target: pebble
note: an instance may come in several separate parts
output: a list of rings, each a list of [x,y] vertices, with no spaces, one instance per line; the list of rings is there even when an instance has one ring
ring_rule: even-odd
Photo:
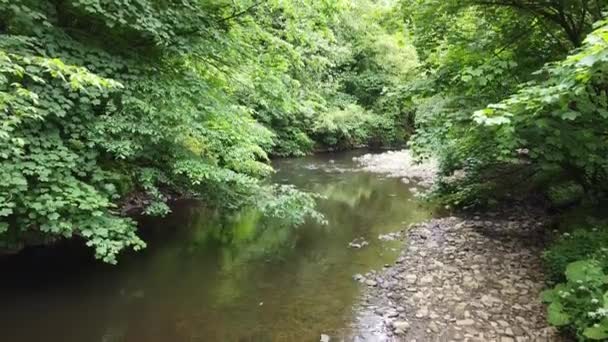
[[[565,341],[555,329],[548,327],[545,316],[546,309],[539,299],[539,294],[544,288],[545,280],[540,257],[543,247],[539,242],[543,240],[545,214],[533,208],[516,206],[496,212],[479,214],[472,218],[464,216],[435,219],[415,225],[399,233],[399,240],[403,240],[407,245],[395,263],[377,272],[354,276],[356,280],[364,282],[368,287],[369,302],[376,310],[362,306],[361,320],[352,323],[357,336],[371,336],[367,340],[377,340],[377,334],[399,335],[399,341],[433,341],[439,339],[449,341],[490,341],[499,342],[542,341]],[[380,317],[377,321],[364,314],[366,310]]]
[[[475,321],[471,319],[465,319],[463,320],[457,320],[456,323],[457,325],[462,326],[467,326],[475,324]]]
[[[406,321],[395,321],[391,323],[394,330],[400,330],[405,331],[409,329],[410,327],[410,323]]]
[[[405,279],[408,284],[415,284],[417,280],[417,276],[413,274],[409,274],[405,276]]]

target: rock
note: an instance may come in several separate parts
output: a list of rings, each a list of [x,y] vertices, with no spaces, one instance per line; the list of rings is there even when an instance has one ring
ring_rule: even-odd
[[[459,318],[463,318],[465,315],[467,304],[465,303],[458,303],[455,307],[453,311],[454,314]]]
[[[320,341],[321,342],[329,342],[331,340],[330,336],[329,336],[325,334],[321,334]]]
[[[459,332],[455,332],[452,336],[452,339],[457,340],[463,340],[465,338],[464,335]]]
[[[478,287],[478,285],[474,278],[473,278],[469,276],[465,276],[462,283],[464,287],[469,288],[474,288]]]
[[[433,281],[433,276],[431,275],[426,275],[420,279],[420,284],[423,285],[427,285],[432,283]]]
[[[378,323],[370,322],[365,315],[359,315],[364,330],[380,340],[419,341],[432,341],[437,339],[505,342],[542,341],[560,341],[557,330],[547,328],[544,315],[545,309],[537,298],[544,285],[540,256],[542,248],[538,234],[544,233],[543,227],[538,228],[530,218],[530,210],[515,206],[504,212],[498,211],[492,215],[480,212],[475,220],[465,220],[455,217],[437,219],[414,225],[399,232],[399,238],[407,241],[408,247],[401,254],[395,263],[383,268],[380,272],[371,272],[356,278],[369,286],[364,296],[369,296],[369,307],[364,309],[368,312],[377,311]],[[393,238],[392,233],[378,238],[382,240]]]
[[[487,307],[491,307],[494,303],[495,302],[499,302],[500,300],[488,295],[483,295],[480,301],[481,301],[482,304]]]
[[[395,321],[391,323],[391,324],[394,330],[400,330],[404,332],[408,330],[410,327],[410,323],[406,321]]]
[[[399,314],[400,313],[395,310],[389,310],[386,314],[386,316],[390,318],[397,317]]]
[[[490,319],[490,315],[486,312],[481,310],[477,310],[476,312],[477,316],[487,321],[488,320]]]
[[[348,244],[349,247],[352,248],[359,249],[369,245],[369,241],[368,243],[364,238],[360,237],[355,239]]]
[[[457,325],[462,326],[470,326],[475,324],[475,321],[472,319],[464,319],[462,320],[457,320],[456,323]]]
[[[428,309],[425,307],[424,307],[417,311],[415,317],[418,318],[423,318],[427,317],[428,313]]]

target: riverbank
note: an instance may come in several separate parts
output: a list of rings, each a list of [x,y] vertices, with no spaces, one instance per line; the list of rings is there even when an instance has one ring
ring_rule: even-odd
[[[436,219],[414,225],[393,235],[404,241],[404,249],[395,263],[381,270],[354,276],[365,288],[354,327],[355,335],[367,341],[496,341],[500,342],[541,341],[562,341],[556,330],[548,326],[545,315],[546,310],[540,299],[540,293],[546,285],[540,257],[545,244],[545,228],[548,218],[542,210],[521,205],[482,214],[462,215]],[[395,156],[373,157],[374,161],[389,160],[395,164]],[[371,161],[368,165],[371,171],[381,170]],[[410,169],[406,163],[401,169]],[[393,171],[393,176],[401,176]]]
[[[380,173],[392,178],[400,178],[404,183],[408,184],[414,182],[419,186],[424,187],[429,187],[434,183],[438,167],[437,161],[433,159],[428,159],[421,163],[417,163],[410,150],[400,150],[396,151],[389,151],[377,154],[369,153],[353,159],[361,165],[361,170],[374,173]]]

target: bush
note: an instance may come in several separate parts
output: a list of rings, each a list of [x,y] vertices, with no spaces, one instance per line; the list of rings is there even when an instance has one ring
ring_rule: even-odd
[[[548,321],[552,325],[573,331],[579,341],[596,340],[608,340],[608,276],[605,271],[607,263],[591,259],[587,259],[569,263],[565,269],[566,282],[559,284],[552,289],[544,291],[542,296],[544,301],[548,303]]]
[[[566,207],[575,204],[579,203],[583,198],[585,194],[584,188],[580,184],[573,182],[568,182],[556,185],[550,187],[547,194],[552,206],[557,207]]]
[[[315,140],[326,147],[338,149],[342,149],[355,147],[366,144],[369,140],[372,122],[377,121],[378,118],[358,105],[353,104],[349,104],[342,108],[333,108],[321,114],[318,118],[313,127],[313,133]]]
[[[462,206],[484,205],[493,200],[508,198],[516,194],[527,196],[545,192],[557,207],[574,204],[583,197],[583,187],[590,199],[600,200],[607,195],[608,165],[606,161],[607,145],[599,142],[604,141],[604,128],[608,122],[607,82],[608,68],[608,20],[598,22],[581,47],[572,51],[570,55],[561,61],[548,63],[536,73],[521,73],[521,80],[529,79],[516,87],[514,83],[501,91],[499,83],[490,99],[494,104],[487,105],[482,102],[485,91],[483,84],[494,84],[491,80],[503,80],[520,61],[494,62],[475,67],[458,67],[465,74],[451,78],[453,82],[463,82],[449,87],[454,93],[438,94],[428,98],[435,101],[415,101],[419,105],[416,118],[417,131],[412,146],[417,153],[433,152],[440,160],[440,182],[443,177],[451,177],[455,171],[464,170],[467,177],[458,183],[438,187],[438,195],[451,204]],[[463,60],[457,59],[453,62],[465,62],[469,56],[458,54]],[[563,184],[564,180],[573,182]],[[514,94],[505,98],[508,93]]]
[[[96,257],[114,264],[120,251],[128,248],[138,250],[146,246],[136,233],[136,222],[124,215],[124,209],[139,207],[145,215],[163,215],[169,212],[168,200],[175,197],[191,197],[204,200],[208,205],[235,211],[252,203],[261,192],[269,191],[262,180],[272,172],[267,155],[272,145],[287,135],[292,136],[287,150],[302,150],[313,143],[300,129],[278,134],[264,126],[260,112],[272,119],[286,113],[302,114],[304,108],[311,112],[317,107],[303,100],[322,96],[296,85],[305,81],[306,66],[327,70],[323,64],[315,65],[306,58],[317,59],[326,52],[299,49],[298,44],[308,37],[319,37],[313,42],[323,44],[333,39],[323,39],[312,33],[324,31],[311,24],[309,31],[295,25],[298,17],[314,18],[317,24],[326,27],[332,19],[319,14],[332,6],[318,7],[314,1],[296,8],[290,3],[261,5],[244,12],[239,20],[230,17],[248,6],[245,2],[191,1],[179,2],[135,1],[104,1],[102,5],[84,1],[0,0],[0,211],[0,250],[17,250],[28,245],[47,243],[77,236],[94,249]],[[304,194],[290,200],[285,194],[281,203],[286,210],[312,203]],[[280,20],[298,32],[298,38],[281,27],[276,30],[265,22],[272,19]],[[291,120],[279,120],[280,127],[293,127]]]
[[[604,260],[608,245],[608,227],[604,226],[600,226],[590,229],[577,229],[570,233],[565,233],[544,253],[543,258],[546,264],[550,278],[554,281],[564,281],[565,279],[563,272],[569,264],[578,260],[589,259]],[[608,268],[604,269],[608,273]]]
[[[578,229],[571,233],[564,233],[553,246],[545,252],[544,257],[551,279],[559,282],[554,288],[544,291],[542,295],[543,299],[548,305],[548,320],[550,324],[573,333],[580,341],[597,340],[604,340],[608,338],[608,247],[608,230],[606,226],[599,226],[590,230]]]

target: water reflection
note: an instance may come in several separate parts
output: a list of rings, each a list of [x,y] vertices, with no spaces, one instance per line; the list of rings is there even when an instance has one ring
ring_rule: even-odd
[[[360,291],[351,278],[354,273],[360,273],[396,258],[395,243],[378,241],[378,235],[396,230],[408,223],[429,217],[430,210],[413,201],[405,185],[394,179],[383,179],[375,175],[353,172],[352,155],[341,155],[278,161],[275,166],[280,170],[274,179],[325,195],[319,204],[330,223],[324,227],[311,223],[296,229],[286,227],[279,222],[265,220],[255,211],[247,211],[229,218],[191,203],[182,203],[168,219],[141,223],[150,247],[143,252],[126,256],[116,268],[92,262],[87,251],[77,246],[67,248],[34,250],[19,256],[0,261],[4,281],[0,286],[0,326],[7,341],[220,341],[273,341],[318,340],[321,333],[340,336],[351,319],[350,307]],[[362,238],[371,243],[362,249],[348,249],[348,243],[357,238]]]

